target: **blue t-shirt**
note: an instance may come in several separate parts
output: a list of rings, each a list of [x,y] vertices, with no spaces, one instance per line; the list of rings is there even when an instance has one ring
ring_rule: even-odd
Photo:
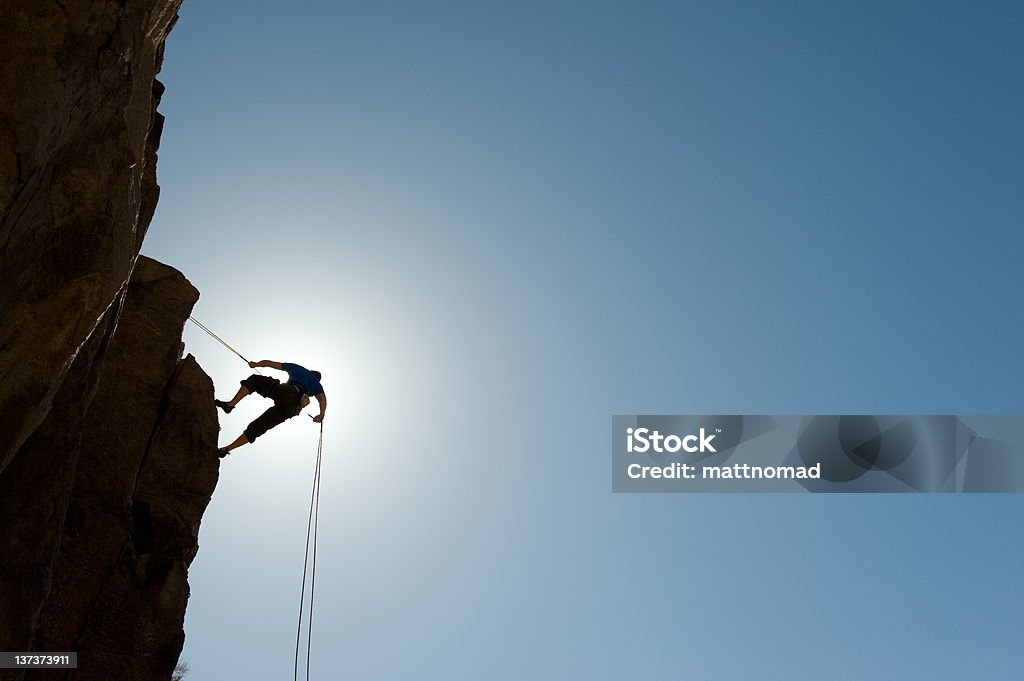
[[[304,392],[311,397],[315,397],[325,391],[316,376],[307,369],[299,365],[290,363],[282,363],[282,369],[288,373],[290,381],[296,383],[301,386]]]

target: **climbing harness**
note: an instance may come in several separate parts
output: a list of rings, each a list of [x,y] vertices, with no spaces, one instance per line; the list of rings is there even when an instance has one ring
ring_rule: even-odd
[[[309,516],[307,524],[306,546],[297,626],[293,680],[298,681],[298,667],[302,624],[305,601],[307,568],[310,568],[309,610],[307,621],[306,658],[306,681],[310,679],[310,660],[315,584],[319,499],[321,466],[323,443],[323,424],[321,420],[320,431],[311,496]],[[312,550],[310,562],[310,538],[312,534]]]

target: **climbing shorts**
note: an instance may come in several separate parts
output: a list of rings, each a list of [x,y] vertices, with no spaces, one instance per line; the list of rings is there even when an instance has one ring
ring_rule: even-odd
[[[302,407],[301,402],[302,393],[297,387],[291,384],[283,384],[274,378],[255,374],[240,382],[252,393],[255,393],[273,400],[274,404],[248,426],[244,432],[248,441],[252,442],[272,428],[295,416],[300,412]]]

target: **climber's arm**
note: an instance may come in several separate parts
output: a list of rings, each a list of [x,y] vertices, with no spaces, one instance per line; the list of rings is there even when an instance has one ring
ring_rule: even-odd
[[[274,361],[266,360],[262,360],[258,362],[249,362],[249,366],[252,368],[260,368],[258,367],[270,368],[278,370],[283,370],[282,363]]]
[[[316,422],[322,422],[326,412],[327,404],[326,396],[324,392],[322,392],[315,396],[320,406],[320,414],[312,418]]]

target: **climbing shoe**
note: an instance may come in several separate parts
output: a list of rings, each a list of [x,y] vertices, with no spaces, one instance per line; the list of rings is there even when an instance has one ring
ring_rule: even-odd
[[[219,400],[215,400],[215,405],[220,408],[226,413],[230,413],[234,407],[226,402]]]

